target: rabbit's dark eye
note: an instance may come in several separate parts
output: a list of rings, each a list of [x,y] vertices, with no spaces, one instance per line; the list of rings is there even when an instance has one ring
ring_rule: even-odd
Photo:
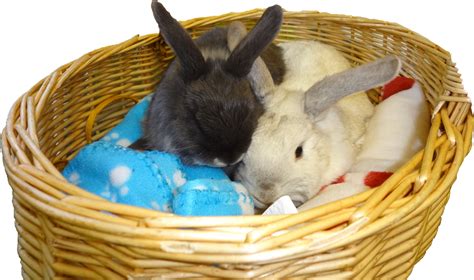
[[[300,159],[301,158],[303,154],[303,150],[302,146],[298,146],[295,151],[295,157],[296,159]]]

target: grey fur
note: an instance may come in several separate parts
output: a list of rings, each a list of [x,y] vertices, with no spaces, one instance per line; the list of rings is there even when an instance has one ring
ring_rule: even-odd
[[[132,144],[131,148],[142,150],[159,150],[177,154],[184,163],[217,166],[235,164],[247,150],[259,118],[263,111],[262,105],[255,95],[247,78],[255,59],[261,55],[268,66],[275,80],[282,80],[285,71],[285,67],[280,49],[270,43],[278,32],[282,21],[282,11],[280,6],[273,6],[267,9],[252,31],[237,45],[235,50],[231,52],[227,44],[227,28],[213,28],[193,41],[183,28],[160,3],[155,0],[151,3],[153,12],[160,29],[160,33],[170,47],[174,50],[176,57],[165,72],[153,96],[143,124],[143,137]]]
[[[350,94],[371,89],[375,87],[380,86],[393,79],[398,73],[401,67],[401,62],[398,57],[391,55],[366,64],[353,68],[344,71],[327,77],[313,85],[305,94],[305,112],[313,117],[317,116],[341,99]]]
[[[249,81],[254,92],[262,103],[266,95],[274,90],[274,82],[271,74],[262,58],[258,57],[255,61],[248,75]],[[245,26],[242,22],[237,21],[230,24],[228,31],[228,44],[231,51],[235,48],[238,44],[247,34]]]

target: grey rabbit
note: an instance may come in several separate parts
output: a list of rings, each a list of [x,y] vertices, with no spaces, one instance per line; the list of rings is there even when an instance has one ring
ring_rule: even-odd
[[[260,56],[268,68],[276,84],[281,83],[286,72],[281,48],[271,43],[279,31],[282,21],[282,8],[277,5],[267,8],[253,29],[230,51],[228,44],[228,27],[217,27],[205,33],[194,41],[184,29],[169,13],[162,4],[154,0],[152,4],[153,13],[165,41],[173,49],[176,57],[164,74],[153,96],[143,124],[144,135],[129,147],[140,150],[159,150],[177,154],[184,163],[222,167],[230,166],[240,161],[248,148],[259,118],[263,113],[263,105],[254,93],[253,84],[249,82],[248,75],[256,59]]]

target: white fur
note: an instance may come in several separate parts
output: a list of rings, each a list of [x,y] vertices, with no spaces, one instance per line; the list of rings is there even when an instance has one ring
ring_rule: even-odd
[[[217,158],[214,158],[213,162],[214,166],[219,167],[224,167],[228,165]]]
[[[259,121],[250,146],[237,172],[237,179],[241,180],[255,199],[255,204],[259,208],[269,205],[283,195],[289,195],[297,206],[316,194],[322,186],[328,184],[350,168],[360,147],[361,138],[364,134],[367,121],[373,113],[373,107],[365,93],[359,93],[346,97],[313,120],[304,113],[304,93],[316,82],[327,76],[350,68],[350,63],[333,47],[315,41],[295,41],[280,44],[283,50],[287,71],[284,82],[269,96],[265,96],[266,111]],[[295,160],[295,150],[300,144],[303,148],[303,157]]]

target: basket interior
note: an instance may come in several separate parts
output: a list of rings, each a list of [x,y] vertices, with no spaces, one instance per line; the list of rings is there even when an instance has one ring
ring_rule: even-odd
[[[126,48],[117,53],[85,66],[73,76],[63,82],[52,94],[47,96],[46,104],[37,121],[37,128],[40,147],[44,154],[59,168],[74,156],[77,151],[87,143],[85,135],[85,124],[90,111],[107,98],[118,95],[140,98],[152,92],[164,70],[173,57],[173,53],[159,35],[148,35],[145,43],[136,44]],[[320,13],[307,17],[300,13],[287,13],[276,42],[295,40],[317,40],[333,46],[343,53],[354,65],[360,64],[390,54],[397,54],[403,61],[402,75],[416,78],[421,84],[432,109],[437,105],[440,96],[445,90],[444,86],[450,61],[449,53],[420,36],[395,24],[389,24],[378,21],[362,21],[358,18],[337,16]],[[97,117],[93,130],[93,140],[98,139],[119,122],[134,103],[125,98],[106,107]],[[193,37],[197,37],[204,32],[216,26],[226,25],[234,20],[240,20],[251,29],[259,17],[259,12],[245,16],[238,16],[217,22],[199,23],[195,21],[183,22]],[[455,104],[448,109],[452,112],[460,104]],[[463,114],[454,117],[460,123]]]

